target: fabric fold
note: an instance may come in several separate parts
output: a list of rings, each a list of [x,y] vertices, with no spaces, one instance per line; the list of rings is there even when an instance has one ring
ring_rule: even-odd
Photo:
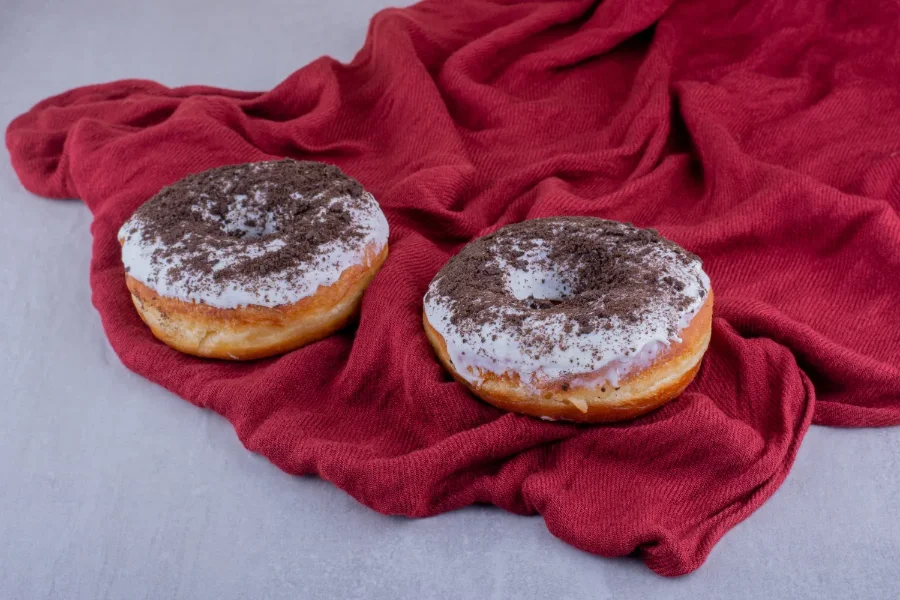
[[[39,196],[81,198],[93,213],[92,297],[113,348],[128,368],[230,421],[243,443],[289,473],[319,475],[379,512],[424,517],[476,503],[490,503],[519,514],[542,514],[551,533],[586,551],[608,556],[635,554],[662,575],[680,575],[700,567],[719,537],[763,503],[785,479],[809,423],[856,427],[900,424],[900,216],[900,77],[896,7],[863,3],[739,3],[558,0],[553,2],[427,1],[406,9],[390,9],[374,17],[363,49],[347,66],[324,57],[302,68],[268,92],[242,92],[199,86],[171,88],[150,81],[128,80],[78,88],[43,101],[8,125],[6,143],[21,184]],[[702,257],[717,297],[712,342],[698,377],[680,399],[633,423],[591,427],[544,422],[502,412],[475,399],[439,368],[421,328],[422,298],[433,275],[468,241],[514,221],[563,214],[596,216],[651,226]],[[237,365],[196,359],[162,346],[136,316],[127,291],[115,232],[134,210],[163,186],[208,167],[284,157],[335,163],[376,195],[391,225],[391,256],[364,296],[359,325],[284,356]]]

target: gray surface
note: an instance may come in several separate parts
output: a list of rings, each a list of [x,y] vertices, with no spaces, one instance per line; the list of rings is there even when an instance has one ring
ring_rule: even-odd
[[[4,150],[0,160],[0,197],[5,217],[0,220],[0,349],[0,599],[15,598],[483,598],[898,598],[900,581],[900,429],[846,431],[813,427],[785,484],[763,508],[724,537],[700,571],[676,580],[660,578],[633,559],[603,559],[574,550],[550,535],[539,518],[516,517],[493,508],[474,508],[422,521],[383,517],[365,508],[332,486],[313,478],[292,478],[243,448],[224,419],[194,407],[126,370],[110,350],[89,297],[90,214],[79,202],[38,200],[18,186]],[[379,8],[379,0],[318,2],[229,0],[213,11],[196,1],[179,10],[176,0],[126,8],[115,2],[36,2],[0,0],[0,123],[4,124],[41,98],[78,85],[126,77],[148,77],[170,85],[201,83],[244,89],[265,89],[321,53],[348,60],[363,42],[368,17]]]

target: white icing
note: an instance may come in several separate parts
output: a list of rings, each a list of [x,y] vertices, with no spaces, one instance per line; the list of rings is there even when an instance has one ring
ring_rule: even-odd
[[[563,378],[572,387],[593,387],[607,383],[615,387],[631,372],[650,366],[673,343],[681,342],[677,335],[670,335],[672,321],[676,321],[677,333],[684,330],[703,305],[711,284],[698,259],[684,264],[671,249],[658,245],[643,260],[653,261],[663,268],[662,276],[671,275],[687,284],[682,293],[691,301],[685,308],[651,303],[651,310],[637,323],[626,323],[614,316],[609,319],[612,329],[581,333],[578,327],[566,334],[567,318],[561,314],[544,314],[540,311],[526,311],[521,327],[514,328],[501,324],[502,313],[523,314],[520,309],[507,306],[495,307],[495,318],[481,325],[479,330],[466,335],[451,323],[453,300],[441,296],[438,291],[439,276],[430,285],[424,307],[427,320],[445,340],[447,351],[456,371],[470,383],[480,384],[484,372],[518,374],[522,383],[532,388]],[[534,248],[521,255],[527,266],[523,269],[514,268],[498,255],[491,262],[500,267],[507,292],[520,300],[527,298],[562,300],[572,293],[570,285],[547,265],[545,244],[538,239]],[[526,346],[527,331],[540,331],[543,336],[557,341],[552,348],[538,355]]]
[[[192,251],[179,242],[169,249],[182,250],[171,255],[172,262],[162,266],[153,258],[161,249],[159,238],[143,241],[144,222],[135,215],[123,225],[118,235],[122,242],[122,259],[129,275],[152,289],[160,295],[188,302],[197,302],[220,308],[232,308],[249,305],[272,307],[294,303],[316,293],[319,287],[333,285],[345,270],[363,262],[367,248],[379,254],[387,243],[389,230],[387,220],[373,196],[367,192],[357,198],[341,197],[330,200],[329,205],[342,201],[351,221],[364,235],[355,239],[334,241],[320,246],[309,259],[284,271],[248,281],[217,282],[208,274],[189,270],[179,273],[176,268],[196,254],[212,255],[217,262],[212,270],[217,271],[241,261],[260,256],[283,247],[286,242],[277,238],[242,245],[239,252],[232,248],[216,249],[205,247]],[[223,229],[226,233],[245,232],[245,238],[257,238],[276,231],[277,224],[274,214],[259,212],[257,202],[246,202],[247,196],[235,195],[224,220]],[[194,209],[205,219],[223,220],[210,213],[208,205],[198,204]],[[251,229],[242,224],[249,218],[262,225]],[[319,215],[321,221],[326,220],[326,210],[322,208]],[[231,187],[226,183],[224,192]]]

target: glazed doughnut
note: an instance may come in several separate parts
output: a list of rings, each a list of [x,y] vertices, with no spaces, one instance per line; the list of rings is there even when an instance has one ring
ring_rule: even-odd
[[[628,224],[588,217],[556,217],[529,221],[507,226],[466,246],[437,273],[424,299],[424,323],[426,334],[444,368],[476,395],[499,408],[551,420],[600,422],[630,419],[651,411],[679,395],[695,377],[710,339],[713,294],[699,258],[649,229],[639,229]]]
[[[289,351],[335,332],[356,314],[363,292],[387,256],[388,223],[373,196],[333,165],[287,160],[226,166],[188,176],[146,201],[118,231],[127,285],[138,313],[157,338],[177,350],[196,356],[238,360],[258,358]]]

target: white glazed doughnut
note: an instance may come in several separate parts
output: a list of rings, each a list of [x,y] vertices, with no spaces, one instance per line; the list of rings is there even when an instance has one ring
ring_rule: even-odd
[[[127,284],[138,312],[159,339],[181,351],[199,356],[236,359],[258,358],[290,350],[330,334],[353,317],[364,289],[387,256],[388,224],[374,197],[332,165],[284,160],[223,167],[190,176],[161,191],[138,209],[119,231]]]
[[[545,418],[581,421],[606,421],[634,418],[677,396],[693,379],[709,340],[712,304],[711,286],[698,258],[650,230],[638,229],[628,224],[587,217],[560,217],[513,224],[468,245],[439,272],[431,284],[424,300],[424,319],[427,335],[445,367],[476,394],[501,408]]]

